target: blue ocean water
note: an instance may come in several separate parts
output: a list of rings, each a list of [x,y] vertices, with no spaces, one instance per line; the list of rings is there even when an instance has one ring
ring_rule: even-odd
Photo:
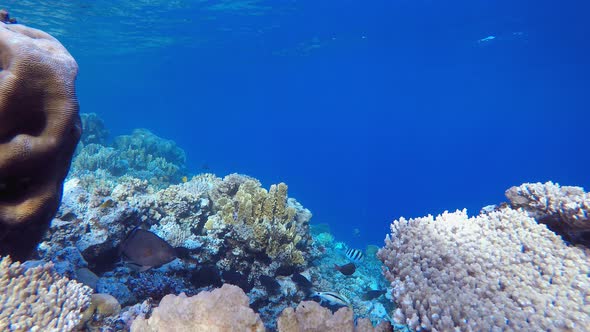
[[[284,180],[289,186],[289,193],[314,213],[313,223],[328,223],[337,239],[361,247],[369,243],[381,245],[390,221],[401,216],[414,217],[465,208],[473,215],[483,206],[502,202],[505,189],[523,182],[551,181],[590,188],[588,141],[590,74],[587,13],[590,6],[585,1],[408,1],[404,0],[346,1],[70,1],[66,4],[50,1],[19,1],[0,2],[22,23],[46,30],[59,39],[79,62],[78,92],[82,112],[98,112],[115,136],[142,127],[175,142],[187,152],[189,168],[195,173],[206,171],[222,176],[235,171],[263,180],[265,187]]]

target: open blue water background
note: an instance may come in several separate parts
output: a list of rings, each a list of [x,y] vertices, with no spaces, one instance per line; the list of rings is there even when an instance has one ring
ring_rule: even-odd
[[[196,173],[206,170],[221,176],[237,171],[260,179],[265,186],[282,181],[289,185],[289,193],[314,213],[313,223],[328,223],[338,239],[360,247],[370,243],[381,245],[390,221],[401,216],[416,217],[464,208],[475,215],[481,207],[503,201],[503,190],[523,182],[552,180],[564,185],[589,186],[590,60],[588,1],[462,1],[388,0],[360,1],[67,1],[0,1],[20,22],[51,32],[70,50],[80,65],[78,89],[82,112],[98,112],[114,136],[142,127],[175,141],[187,152],[189,168]],[[489,36],[497,37],[487,42],[477,42]]]

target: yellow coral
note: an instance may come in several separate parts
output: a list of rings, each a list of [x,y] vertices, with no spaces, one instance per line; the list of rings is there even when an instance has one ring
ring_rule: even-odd
[[[234,176],[230,180],[238,184],[235,194],[231,195],[231,190],[218,191],[214,199],[214,205],[218,213],[224,222],[228,224],[238,224],[248,227],[252,233],[253,242],[252,249],[265,252],[269,257],[274,258],[280,256],[289,259],[294,263],[298,265],[305,263],[303,254],[294,248],[302,239],[301,235],[297,234],[298,227],[295,218],[297,212],[295,208],[288,206],[287,195],[288,186],[284,183],[273,184],[268,191],[261,187],[260,182],[254,179],[248,178],[241,179]],[[227,183],[224,188],[231,186]]]

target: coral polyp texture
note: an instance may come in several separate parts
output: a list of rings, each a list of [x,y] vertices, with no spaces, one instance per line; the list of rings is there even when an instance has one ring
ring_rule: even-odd
[[[392,326],[387,322],[383,322],[374,328],[370,320],[363,318],[359,318],[355,326],[353,311],[347,307],[340,308],[334,313],[330,310],[313,301],[302,301],[295,309],[290,307],[283,310],[278,319],[278,332],[322,332],[326,331],[343,332],[369,332],[392,331]]]
[[[17,24],[0,23],[0,255],[9,255],[21,261],[27,257],[41,238],[58,207],[61,197],[62,183],[69,169],[71,158],[81,133],[81,129],[74,83],[78,71],[77,63],[64,47],[54,38],[42,31]]]
[[[215,332],[236,331],[263,332],[265,328],[259,316],[249,306],[248,296],[237,286],[225,284],[220,288],[210,292],[204,291],[194,296],[188,297],[184,294],[177,295],[167,295],[161,301],[158,307],[154,309],[149,319],[139,317],[135,319],[131,327],[131,331],[138,332],[190,331],[199,332]]]
[[[222,222],[228,225],[233,225],[236,230],[234,240],[244,243],[249,250],[256,252],[262,252],[275,261],[285,263],[289,265],[305,265],[304,253],[296,247],[300,244],[305,247],[310,240],[308,228],[308,222],[311,217],[309,211],[301,213],[302,209],[294,199],[289,200],[287,196],[287,187],[286,183],[273,184],[268,191],[261,187],[260,182],[252,178],[236,175],[230,175],[225,178],[223,183],[212,193],[214,210],[218,212],[215,217],[220,218]]]
[[[4,257],[0,262],[0,318],[0,331],[72,331],[79,322],[82,316],[81,312],[89,306],[92,292],[90,288],[71,280],[58,276],[53,270],[52,264],[45,264],[27,269],[21,264],[17,262],[13,263],[9,257]]]
[[[565,236],[566,239],[576,243],[582,243],[590,246],[590,193],[586,193],[583,188],[572,186],[563,186],[549,182],[543,183],[526,183],[519,186],[512,187],[506,191],[506,196],[514,208],[522,208],[538,221],[547,224],[549,228],[558,233]]]
[[[555,331],[559,330],[590,331],[590,253],[586,248],[569,246],[557,235],[523,211],[506,208],[468,218],[465,210],[409,220],[402,218],[393,222],[384,248],[377,253],[387,268],[383,272],[391,282],[393,297],[399,307],[394,313],[394,321],[407,324],[411,329],[444,331],[456,329],[468,331],[512,330],[529,331]]]

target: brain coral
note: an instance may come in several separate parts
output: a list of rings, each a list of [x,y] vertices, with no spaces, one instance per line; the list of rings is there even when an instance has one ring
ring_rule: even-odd
[[[10,254],[15,258],[21,260],[26,258],[40,240],[57,208],[61,199],[62,183],[68,171],[72,155],[81,133],[80,121],[74,85],[78,67],[74,59],[58,41],[44,32],[17,24],[9,25],[0,22],[0,247],[0,255]]]
[[[0,331],[72,331],[79,322],[82,316],[81,312],[89,306],[91,289],[78,283],[58,276],[52,271],[52,264],[43,265],[26,270],[21,264],[11,262],[10,258],[4,257],[0,262],[0,322]]]
[[[393,296],[399,307],[394,314],[394,319],[417,330],[435,330],[498,331],[502,330],[535,331],[563,330],[590,331],[590,251],[565,245],[561,238],[521,210],[505,209],[469,218],[465,211],[407,220],[402,218],[393,222],[391,226],[391,236],[386,237],[386,246],[379,251],[378,256],[388,268],[384,271],[393,288]]]

